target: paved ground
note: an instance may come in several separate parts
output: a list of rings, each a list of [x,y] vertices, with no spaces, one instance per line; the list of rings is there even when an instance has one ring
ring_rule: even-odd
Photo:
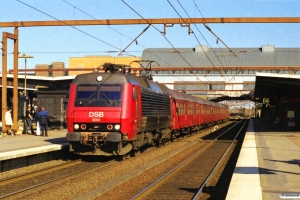
[[[66,136],[67,130],[48,130],[48,133],[49,137],[36,136],[32,135],[24,135],[26,134],[12,136],[8,135],[3,135],[0,139],[0,144],[1,142],[0,148],[0,152],[4,152],[23,149],[37,147],[49,145],[54,144],[58,144],[67,143],[66,138]]]
[[[281,195],[288,194],[297,195],[300,199],[300,132],[295,132],[283,130],[270,121],[259,119],[252,119],[249,124],[248,128],[234,173],[233,174],[228,193],[227,195],[227,199],[259,199],[270,200],[283,199]]]

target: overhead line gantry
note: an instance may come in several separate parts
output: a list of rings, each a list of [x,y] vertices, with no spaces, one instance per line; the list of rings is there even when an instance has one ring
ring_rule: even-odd
[[[4,22],[0,22],[0,27],[4,28],[5,27],[25,27],[48,26],[74,26],[95,25],[131,25],[154,24],[166,24],[164,25],[177,24],[183,25],[190,24],[202,24],[207,23],[205,24],[224,23],[300,23],[300,17],[252,17],[246,18],[240,17],[241,18],[236,17],[226,18],[220,18],[157,18],[151,19],[153,18],[145,19],[110,19],[88,20],[67,20],[33,21],[26,21]]]

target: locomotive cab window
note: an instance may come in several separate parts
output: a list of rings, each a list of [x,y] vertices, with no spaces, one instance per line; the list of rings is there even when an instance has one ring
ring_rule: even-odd
[[[121,106],[121,99],[122,87],[119,85],[99,85],[101,86],[95,85],[79,85],[77,88],[75,106],[104,106],[108,107],[113,106]]]

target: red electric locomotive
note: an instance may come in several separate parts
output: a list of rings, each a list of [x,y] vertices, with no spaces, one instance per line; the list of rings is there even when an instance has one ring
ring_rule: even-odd
[[[140,149],[148,145],[157,145],[165,142],[181,134],[190,133],[195,130],[199,130],[203,126],[208,126],[228,119],[229,115],[227,106],[200,99],[186,94],[170,90],[165,85],[154,82],[143,77],[132,75],[128,73],[129,68],[119,65],[111,64],[107,64],[103,66],[106,73],[91,73],[78,75],[70,85],[69,101],[67,111],[67,116],[68,132],[66,138],[70,145],[70,150],[77,154],[110,155],[123,155]]]

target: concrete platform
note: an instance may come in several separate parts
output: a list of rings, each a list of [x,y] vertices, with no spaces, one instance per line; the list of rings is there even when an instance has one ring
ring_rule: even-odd
[[[12,136],[8,135],[0,137],[0,171],[6,171],[12,169],[26,166],[50,160],[55,158],[59,156],[61,150],[65,150],[68,151],[68,143],[66,140],[66,136],[67,130],[48,130],[48,137],[37,136],[33,135],[24,135],[26,134]]]
[[[283,199],[289,197],[289,199],[300,199],[300,132],[294,132],[282,130],[270,121],[261,119],[252,119],[249,124],[248,128],[236,166],[227,195],[226,199],[234,200],[245,199],[255,199],[257,200],[262,199],[266,200]]]

